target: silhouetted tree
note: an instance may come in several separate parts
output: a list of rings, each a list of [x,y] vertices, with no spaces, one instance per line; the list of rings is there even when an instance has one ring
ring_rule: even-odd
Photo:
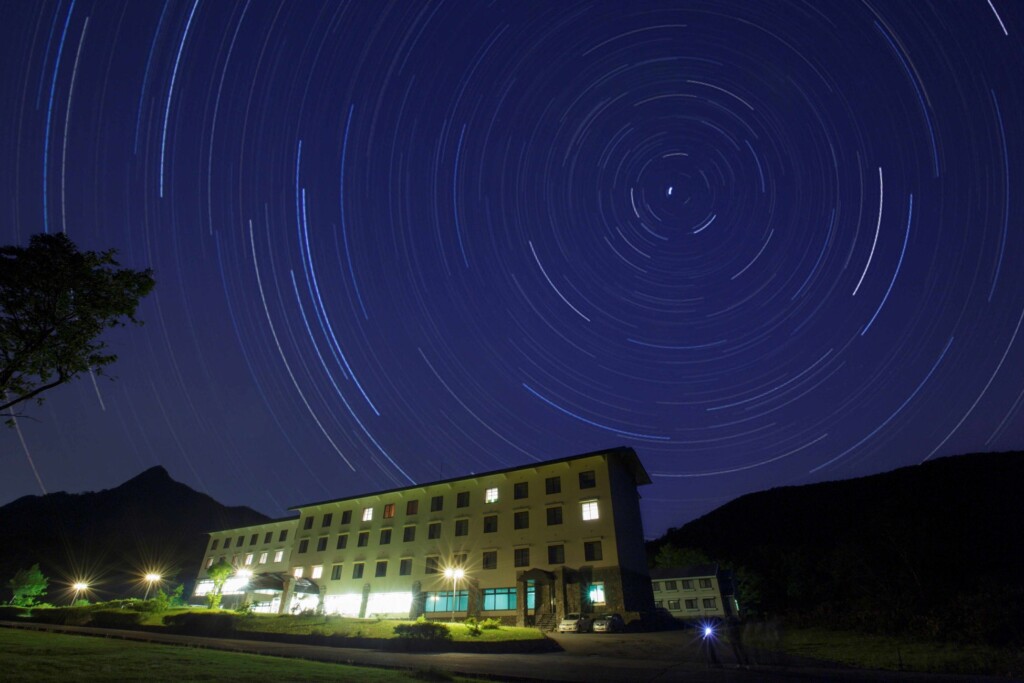
[[[692,548],[680,548],[670,544],[664,544],[657,552],[654,559],[654,563],[655,567],[663,568],[674,567],[686,567],[712,563],[712,561],[703,550]]]
[[[17,404],[37,397],[44,392],[66,382],[91,369],[97,373],[117,359],[116,355],[106,352],[106,344],[98,338],[104,330],[125,325],[127,321],[140,325],[134,316],[139,300],[153,289],[155,283],[150,269],[139,271],[118,267],[114,250],[81,252],[65,234],[39,234],[31,237],[28,248],[16,246],[0,247],[0,410],[6,410]]]
[[[8,580],[8,586],[14,595],[9,604],[24,607],[31,607],[36,603],[36,599],[47,594],[48,580],[41,571],[38,564],[34,564],[31,568],[19,570],[12,579]]]

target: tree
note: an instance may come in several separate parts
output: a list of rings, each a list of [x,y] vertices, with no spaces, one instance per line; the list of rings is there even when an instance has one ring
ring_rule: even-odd
[[[213,590],[207,596],[210,609],[218,609],[221,601],[223,587],[228,578],[235,572],[234,567],[228,562],[222,560],[209,568],[207,573],[213,584]]]
[[[658,550],[654,560],[654,566],[659,568],[680,567],[686,567],[705,564],[711,564],[712,562],[704,551],[698,549],[684,548],[680,548],[671,544],[665,544]]]
[[[30,569],[23,569],[18,571],[13,578],[8,581],[8,586],[14,595],[9,604],[24,607],[31,607],[36,603],[36,599],[47,594],[48,580],[41,571],[38,564],[34,564]]]
[[[98,374],[117,359],[98,338],[105,329],[124,326],[128,322],[141,324],[134,315],[141,298],[149,293],[155,285],[150,269],[139,271],[118,267],[114,250],[81,252],[65,234],[39,234],[31,237],[28,248],[16,246],[0,247],[0,410],[6,410],[20,403],[37,397],[44,392],[67,382],[90,369]]]

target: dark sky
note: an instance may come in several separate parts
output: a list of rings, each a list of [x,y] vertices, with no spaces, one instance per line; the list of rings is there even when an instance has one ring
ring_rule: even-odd
[[[514,466],[624,444],[635,448],[655,482],[642,490],[646,534],[655,536],[744,493],[776,486],[858,476],[956,453],[1024,447],[1024,198],[1024,4],[1013,0],[777,2],[475,2],[115,1],[3,2],[0,25],[0,244],[25,244],[32,233],[65,231],[83,249],[117,248],[123,265],[155,268],[158,289],[140,307],[145,326],[112,333],[116,381],[85,375],[0,432],[0,504],[25,494],[109,488],[155,464],[221,501],[281,516],[290,505]]]

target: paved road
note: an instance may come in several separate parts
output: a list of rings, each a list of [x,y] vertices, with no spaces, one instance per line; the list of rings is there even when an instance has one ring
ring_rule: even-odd
[[[551,634],[565,651],[540,654],[478,654],[456,653],[410,654],[351,648],[341,648],[231,639],[211,638],[122,630],[0,622],[1,626],[84,634],[159,643],[206,647],[247,653],[300,658],[328,662],[415,670],[433,668],[459,674],[485,676],[502,680],[581,681],[590,682],[634,683],[643,681],[705,683],[772,681],[891,681],[895,682],[978,681],[978,677],[957,677],[830,668],[819,663],[806,661],[759,661],[755,654],[748,665],[739,664],[733,647],[720,640],[712,656],[691,631],[625,634]]]

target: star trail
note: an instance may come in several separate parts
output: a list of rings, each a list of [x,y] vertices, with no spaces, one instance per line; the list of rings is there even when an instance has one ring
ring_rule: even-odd
[[[280,516],[290,505],[514,466],[619,445],[634,446],[655,482],[642,490],[646,533],[654,537],[751,490],[871,474],[949,454],[1024,448],[1024,210],[1019,179],[1024,177],[1024,4],[1004,0],[779,2],[360,2],[43,0],[2,3],[0,137],[3,244],[25,244],[35,232],[65,232],[84,250],[117,249],[123,266],[155,269],[156,290],[140,307],[144,327],[119,329],[109,337],[120,360],[104,375],[58,388],[3,430],[0,503],[42,491],[106,489],[155,464],[220,500]]]

